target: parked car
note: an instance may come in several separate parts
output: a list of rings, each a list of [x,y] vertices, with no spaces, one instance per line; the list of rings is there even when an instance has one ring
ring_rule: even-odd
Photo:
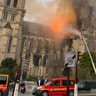
[[[67,87],[68,83],[67,78],[55,78],[51,80],[44,85],[36,88],[32,91],[32,94],[36,96],[63,96],[64,95],[65,96],[67,93]],[[69,96],[74,96],[74,89],[75,79],[74,78],[70,78],[69,83],[69,93],[70,91]]]

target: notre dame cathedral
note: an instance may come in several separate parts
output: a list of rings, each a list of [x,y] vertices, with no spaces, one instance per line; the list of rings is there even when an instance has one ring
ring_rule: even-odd
[[[62,41],[59,45],[56,45],[51,34],[52,30],[49,26],[32,22],[25,21],[23,20],[24,16],[26,13],[24,7],[25,9],[25,6],[26,0],[0,0],[0,62],[6,58],[11,58],[16,59],[19,64],[22,57],[22,71],[27,71],[28,76],[29,75],[42,76],[40,75],[53,77],[56,76],[61,76],[62,74],[62,69],[64,65],[64,51],[67,50],[77,50],[83,53],[84,51],[85,53],[86,49],[85,45],[81,39],[70,39]],[[78,22],[77,26],[81,33],[85,38],[88,44],[90,51],[95,51],[96,49],[96,31],[94,23],[94,15],[92,15],[92,9],[85,0],[84,1],[86,2],[75,2],[79,8],[76,8],[78,18]],[[78,0],[80,1],[82,0]],[[79,9],[79,13],[78,11]]]

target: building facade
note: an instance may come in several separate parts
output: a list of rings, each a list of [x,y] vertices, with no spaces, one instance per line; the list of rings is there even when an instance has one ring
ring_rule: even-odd
[[[23,21],[25,10],[24,8],[26,0],[0,0],[0,63],[3,59],[12,57],[13,59],[17,59],[18,64],[19,63],[21,57],[22,59],[22,72],[27,72],[27,75],[43,76],[50,77],[62,76],[62,69],[64,66],[64,52],[69,50],[74,51],[79,51],[83,53],[83,52],[87,51],[85,44],[83,40],[79,38],[74,38],[63,40],[62,41],[60,44],[56,44],[54,41],[52,34],[51,35],[52,30],[49,26],[32,22]],[[79,9],[78,8],[77,8],[78,20],[77,29],[80,30],[82,36],[84,36],[90,50],[91,51],[96,51],[96,43],[96,31],[94,25],[94,17],[92,14],[92,8],[86,3],[88,2],[84,2],[79,4]],[[80,10],[80,9],[82,10],[78,12]]]
[[[11,57],[15,59],[18,59],[20,54],[20,48],[21,50],[20,45],[21,40],[22,26],[23,18],[25,13],[25,9],[24,8],[25,4],[25,0],[0,0],[0,44],[1,42],[0,51],[0,62],[4,59],[8,57]]]

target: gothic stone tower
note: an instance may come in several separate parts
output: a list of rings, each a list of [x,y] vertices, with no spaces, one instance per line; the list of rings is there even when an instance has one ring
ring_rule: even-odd
[[[15,59],[19,60],[18,59],[20,55],[20,51],[21,47],[20,49],[21,39],[22,27],[22,23],[25,12],[24,8],[26,0],[0,0],[0,62],[4,59],[8,57],[8,58],[11,57],[9,58],[13,57],[11,58]]]

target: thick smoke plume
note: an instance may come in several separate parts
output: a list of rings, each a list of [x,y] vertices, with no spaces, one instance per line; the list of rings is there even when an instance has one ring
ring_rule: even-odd
[[[44,0],[29,0],[28,5],[27,3],[26,9],[30,8],[29,9],[31,10],[26,10],[27,13],[26,14],[25,19],[36,22],[42,23],[50,26],[54,32],[52,34],[54,35],[55,39],[55,40],[60,41],[65,38],[65,39],[68,38],[75,36],[73,35],[78,33],[77,28],[77,21],[78,23],[77,19],[79,15],[80,17],[80,9],[82,5],[83,4],[87,5],[87,3],[91,6],[95,7],[93,9],[95,10],[96,9],[95,4],[96,6],[96,0],[48,0],[50,1],[46,0],[48,2],[44,2]],[[31,5],[30,7],[30,3],[31,1]],[[95,16],[95,13],[94,14]]]
[[[56,14],[54,18],[52,25],[51,23],[51,28],[52,28],[54,32],[53,33],[55,37],[56,42],[59,42],[63,40],[64,39],[71,38],[75,36],[75,33],[77,35],[79,31],[76,30],[77,22],[77,13],[75,9],[77,7],[73,5],[74,1],[68,0],[61,0],[57,3],[59,3],[59,5],[57,9]]]
[[[30,2],[26,2],[26,6],[25,7],[26,11],[25,18],[24,19],[29,21],[42,23],[45,24],[50,24],[50,23],[56,12],[56,10],[60,4],[60,2],[64,2],[66,0],[27,0]],[[82,5],[82,1],[83,2],[89,1],[88,2],[91,7],[93,7],[93,13],[96,17],[96,0],[70,0],[73,4],[73,5],[77,11],[77,14],[80,10],[80,6]],[[43,1],[47,1],[48,2],[46,2]],[[66,1],[69,2],[68,0]],[[43,3],[41,2],[45,2],[44,3]]]

